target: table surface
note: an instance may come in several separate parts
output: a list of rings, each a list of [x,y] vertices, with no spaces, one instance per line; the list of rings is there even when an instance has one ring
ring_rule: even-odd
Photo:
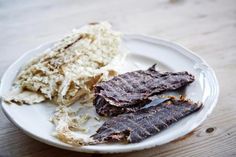
[[[125,32],[146,34],[178,42],[184,45],[195,52],[208,62],[214,69],[218,78],[220,86],[220,95],[218,103],[213,112],[203,124],[184,138],[178,140],[165,145],[142,151],[112,155],[115,157],[122,156],[129,157],[178,156],[236,156],[236,91],[236,1],[232,0],[193,0],[189,1],[185,0],[139,0],[99,0],[49,0],[45,1],[41,0],[36,1],[28,0],[12,0],[6,1],[0,0],[0,28],[1,32],[0,41],[0,76],[2,76],[8,66],[14,62],[19,57],[27,51],[43,43],[63,37],[67,33],[72,29],[89,22],[100,21],[106,20],[111,22],[115,28]],[[37,141],[27,136],[12,124],[0,110],[0,156],[19,156],[35,157],[48,156],[52,157],[75,156],[88,157],[93,156],[109,156],[107,155],[77,153],[52,147]]]

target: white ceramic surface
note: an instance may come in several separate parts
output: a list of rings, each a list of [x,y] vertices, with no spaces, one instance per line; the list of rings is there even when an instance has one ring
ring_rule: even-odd
[[[189,133],[203,122],[212,111],[215,106],[216,105],[219,93],[219,86],[214,72],[205,61],[204,61],[198,56],[189,50],[179,45],[172,42],[160,39],[149,37],[142,35],[124,35],[124,44],[131,52],[126,58],[125,62],[122,68],[124,71],[128,71],[136,69],[145,69],[155,63],[157,63],[157,69],[164,71],[164,70],[173,71],[188,71],[196,76],[195,82],[191,84],[183,91],[179,91],[179,94],[182,94],[195,101],[201,101],[204,105],[200,111],[189,116],[180,121],[158,134],[139,143],[133,144],[105,144],[79,147],[75,147],[61,142],[51,135],[54,127],[48,120],[55,108],[55,106],[48,103],[44,103],[33,105],[26,105],[18,106],[13,104],[9,105],[2,101],[2,108],[8,119],[27,134],[32,137],[40,141],[60,148],[82,152],[97,153],[110,153],[127,152],[145,149],[164,144],[174,140]],[[26,53],[7,69],[1,81],[0,93],[1,95],[9,91],[15,78],[21,67],[29,61],[33,57],[38,55],[51,46],[53,43],[46,44],[39,47]],[[173,95],[177,93],[169,93]]]

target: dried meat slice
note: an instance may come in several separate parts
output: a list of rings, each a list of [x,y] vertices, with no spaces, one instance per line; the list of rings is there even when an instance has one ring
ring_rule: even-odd
[[[101,82],[95,86],[95,94],[94,105],[98,114],[102,116],[115,116],[119,114],[135,111],[142,106],[148,102],[149,102],[148,98],[153,95],[155,95],[165,91],[175,90],[184,86],[185,86],[194,81],[194,76],[185,71],[183,72],[166,72],[162,73],[156,70],[154,65],[147,70],[141,70],[130,72],[123,74],[119,75],[108,81]]]
[[[154,135],[167,128],[172,124],[189,115],[197,111],[201,108],[202,104],[198,103],[194,103],[189,100],[182,99],[177,99],[171,98],[171,99],[160,104],[156,106],[151,106],[151,107],[139,110],[136,112],[123,114],[112,118],[108,120],[98,129],[96,134],[92,135],[93,140],[96,141],[93,143],[119,142],[136,143],[142,141]]]

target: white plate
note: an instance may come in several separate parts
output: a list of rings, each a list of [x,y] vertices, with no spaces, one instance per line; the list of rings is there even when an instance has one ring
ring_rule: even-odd
[[[196,76],[195,82],[189,85],[182,93],[183,94],[195,101],[201,101],[204,105],[200,111],[189,116],[180,121],[158,134],[139,143],[133,144],[110,144],[76,147],[61,142],[51,135],[51,133],[54,127],[48,120],[55,108],[55,106],[47,103],[43,103],[34,105],[25,105],[21,106],[5,104],[2,100],[2,108],[7,117],[18,127],[30,136],[40,141],[60,148],[82,152],[99,153],[110,153],[127,152],[145,149],[164,144],[174,140],[189,133],[203,122],[212,111],[217,102],[219,91],[218,81],[217,80],[214,72],[206,62],[189,50],[179,45],[166,40],[158,39],[141,35],[124,35],[124,43],[131,52],[127,57],[125,61],[124,70],[127,71],[139,68],[144,69],[157,62],[159,70],[178,71],[188,71]],[[46,49],[50,47],[53,43],[46,44],[28,52],[20,58],[13,64],[9,67],[2,78],[0,93],[1,95],[9,91],[15,78],[21,67],[29,61],[34,56],[38,55]]]

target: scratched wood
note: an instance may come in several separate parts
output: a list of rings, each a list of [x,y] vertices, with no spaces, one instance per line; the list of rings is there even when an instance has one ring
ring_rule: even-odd
[[[106,0],[49,0],[45,1],[41,0],[36,1],[28,0],[0,0],[0,29],[1,33],[0,38],[0,76],[2,76],[7,67],[25,52],[43,43],[60,38],[74,28],[89,22],[106,20],[111,22],[116,29],[131,33],[141,33],[164,38],[181,43],[201,56],[213,67],[216,72],[220,84],[221,90],[219,101],[213,112],[203,124],[186,137],[165,145],[142,151],[113,155],[119,157],[123,156],[128,157],[160,157],[168,156],[172,157],[181,156],[214,156],[223,157],[236,156],[236,91],[236,1],[232,0],[160,0]],[[52,157],[75,156],[85,157],[100,156],[110,156],[108,155],[84,154],[64,150],[52,147],[37,141],[27,136],[7,120],[7,119],[0,110],[0,156],[9,156],[19,157],[23,156],[32,157],[40,157],[48,156]]]

